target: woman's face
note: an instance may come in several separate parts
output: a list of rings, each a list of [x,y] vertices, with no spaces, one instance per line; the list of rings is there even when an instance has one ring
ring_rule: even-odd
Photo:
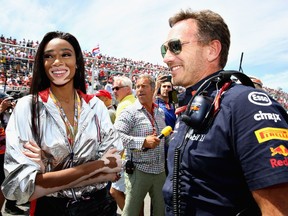
[[[51,83],[57,86],[61,85],[61,86],[71,82],[72,83],[73,83],[73,79],[76,71],[76,56],[75,51],[72,45],[67,41],[63,39],[55,38],[50,41],[47,44],[44,49],[44,65],[45,71]]]

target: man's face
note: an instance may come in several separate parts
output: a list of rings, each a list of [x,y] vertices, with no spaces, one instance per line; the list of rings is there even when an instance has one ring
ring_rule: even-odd
[[[169,92],[172,91],[172,86],[171,82],[163,82],[161,85],[160,93],[162,97],[169,97]]]
[[[153,103],[153,99],[154,89],[151,88],[150,82],[148,78],[139,78],[136,83],[136,95],[141,104],[145,106],[145,105],[149,105]]]
[[[182,48],[179,54],[172,53],[170,49],[168,49],[164,57],[164,61],[168,66],[171,70],[172,80],[173,85],[176,85],[186,87],[191,86],[195,84],[202,79],[203,75],[205,72],[206,50],[205,46],[201,45],[197,36],[198,28],[195,20],[191,19],[187,19],[189,20],[184,20],[177,23],[173,26],[168,34],[167,40],[165,43],[166,46],[171,39],[180,39]]]
[[[113,88],[112,86],[113,92],[117,101],[119,102],[125,97],[130,94],[130,90],[129,86],[125,86],[120,83],[122,82],[116,81],[113,84]]]

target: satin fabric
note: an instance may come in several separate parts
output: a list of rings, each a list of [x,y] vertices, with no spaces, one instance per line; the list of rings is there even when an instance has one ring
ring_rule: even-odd
[[[26,203],[34,191],[36,174],[42,172],[49,172],[68,168],[71,155],[73,153],[73,162],[74,166],[91,161],[100,159],[104,152],[112,147],[116,147],[120,151],[124,148],[119,135],[114,128],[109,116],[108,111],[103,102],[96,97],[78,92],[81,99],[81,111],[78,123],[78,131],[75,137],[75,142],[73,146],[69,145],[65,124],[62,119],[56,106],[49,95],[48,89],[39,94],[41,123],[40,130],[42,137],[42,142],[37,144],[42,148],[42,160],[44,164],[44,169],[41,169],[40,165],[26,157],[21,151],[24,151],[23,144],[28,141],[33,139],[31,127],[31,105],[32,95],[25,96],[19,100],[12,114],[6,130],[6,151],[4,167],[6,178],[2,186],[2,191],[7,199],[16,200],[20,203]],[[78,188],[59,191],[48,196],[73,198],[75,196],[80,197],[82,193],[90,192],[104,188],[107,184],[96,184]]]

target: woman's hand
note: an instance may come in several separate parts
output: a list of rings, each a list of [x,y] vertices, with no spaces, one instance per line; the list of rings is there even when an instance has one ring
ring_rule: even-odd
[[[29,141],[23,144],[24,149],[23,154],[40,165],[41,171],[43,174],[45,171],[45,167],[42,161],[41,157],[41,153],[42,151],[38,145],[33,141]]]
[[[110,149],[102,156],[100,160],[104,161],[104,164],[105,168],[103,172],[108,173],[116,173],[120,172],[122,167],[122,162],[121,157],[118,152],[117,154],[117,149],[113,148],[115,149]]]
[[[100,172],[102,173],[98,173],[95,175],[82,181],[76,185],[72,186],[75,187],[81,187],[93,184],[101,183],[111,181],[111,182],[115,182],[119,180],[121,176],[119,173],[104,173]]]

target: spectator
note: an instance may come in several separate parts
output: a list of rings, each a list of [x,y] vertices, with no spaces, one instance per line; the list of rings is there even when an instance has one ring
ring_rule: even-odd
[[[128,77],[122,76],[118,76],[120,77],[114,77],[113,87],[112,89],[114,93],[116,100],[119,102],[117,106],[116,113],[116,121],[122,111],[126,108],[134,103],[136,99],[133,95],[132,92],[132,82]],[[110,192],[113,198],[116,200],[117,204],[121,210],[123,210],[125,203],[125,185],[124,174],[122,170],[121,177],[117,182],[113,183],[112,183],[111,187]],[[125,152],[124,151],[121,158],[125,159]]]
[[[118,180],[118,173],[121,169],[121,162],[120,157],[115,151],[122,151],[122,143],[110,120],[108,112],[104,104],[99,102],[98,97],[86,95],[84,62],[80,46],[76,38],[69,33],[57,32],[48,32],[39,45],[36,55],[30,94],[19,99],[7,126],[6,141],[6,148],[4,168],[7,175],[2,185],[2,190],[6,198],[16,200],[21,204],[31,200],[30,215],[50,216],[77,215],[116,215],[117,208],[116,203],[107,191],[105,182]]]
[[[96,68],[96,70],[103,71],[108,77],[108,82],[114,76],[118,74],[125,75],[131,77],[133,83],[136,83],[136,79],[140,74],[147,73],[153,75],[153,77],[157,77],[159,73],[168,73],[168,68],[161,65],[156,65],[143,61],[137,61],[126,58],[116,58],[101,54],[97,56],[97,59],[93,58],[91,52],[83,51],[83,55],[85,56],[85,62],[86,78],[91,84],[94,83],[87,92],[93,94],[95,89],[102,89],[102,87],[97,76],[92,79],[92,74],[94,70],[93,64]],[[7,78],[14,75],[14,78],[25,79],[31,74],[33,65],[34,63],[35,51],[38,46],[37,40],[35,44],[37,47],[32,46],[32,48],[26,46],[25,39],[19,41],[17,45],[14,47],[15,39],[11,44],[12,37],[5,39],[3,34],[3,40],[0,44],[0,56],[2,54],[2,59],[0,62],[0,70],[2,65],[2,69],[5,69],[6,73],[1,71],[1,77],[7,75]],[[273,89],[263,85],[263,89],[271,95],[288,111],[288,102],[287,104],[288,94],[280,89]],[[15,66],[17,61],[20,61],[21,68],[20,69],[20,74],[15,72]],[[112,93],[113,93],[110,83],[105,85],[105,89]],[[180,93],[183,89],[177,85],[173,87]],[[113,95],[113,105],[116,102]],[[6,89],[10,90],[10,86]]]
[[[220,15],[209,10],[195,11],[189,10],[182,10],[169,19],[170,30],[165,43],[161,46],[161,52],[165,62],[171,69],[173,84],[182,86],[186,88],[185,95],[189,102],[187,109],[178,119],[169,144],[168,155],[168,174],[163,189],[166,208],[166,215],[187,215],[191,216],[214,215],[287,215],[288,209],[288,166],[284,165],[282,161],[287,160],[284,153],[288,148],[287,136],[288,132],[288,116],[283,108],[263,91],[253,88],[249,78],[244,74],[239,72],[251,86],[234,84],[230,78],[222,75],[227,61],[230,43],[230,33],[228,27]],[[187,105],[187,99],[181,102]],[[192,98],[193,91],[197,92]]]
[[[110,118],[112,123],[114,124],[116,116],[116,111],[112,103],[112,97],[110,93],[108,91],[104,90],[99,90],[95,95],[102,101],[103,101],[108,110]]]
[[[166,125],[171,126],[173,130],[176,122],[175,106],[174,103],[172,99],[172,93],[176,93],[175,97],[177,97],[177,93],[176,92],[173,88],[173,86],[171,82],[171,76],[159,75],[156,80],[156,86],[154,96],[155,94],[157,95],[155,101],[159,108],[163,110],[165,115],[165,121]],[[165,145],[165,167],[166,173],[168,173],[166,160],[167,156],[168,149],[169,145]]]
[[[115,97],[118,102],[117,108],[116,111],[116,118],[119,116],[123,109],[135,102],[136,99],[132,93],[132,82],[128,77],[124,76],[120,76],[118,77],[114,77],[114,80],[112,89],[114,93]]]
[[[7,125],[13,108],[14,108],[15,104],[13,101],[14,98],[4,93],[0,93],[0,132],[1,130],[0,137],[0,159],[1,163],[0,176],[0,183],[2,184],[5,178],[3,166],[4,166],[4,156],[5,152],[6,140],[5,130]],[[18,207],[17,208],[16,201],[6,199],[5,207],[4,209],[6,213],[13,215],[19,215],[24,214],[24,211]],[[4,203],[5,199],[5,198],[1,190],[0,192],[0,208],[1,210]],[[1,213],[0,211],[0,215],[2,215]]]
[[[165,162],[164,155],[164,146],[168,139],[166,138],[161,140],[157,137],[165,126],[164,114],[153,101],[153,96],[155,89],[155,80],[149,75],[145,74],[140,76],[136,83],[136,91],[137,99],[135,103],[123,110],[120,115],[116,120],[114,126],[120,133],[124,147],[127,152],[126,157],[127,160],[126,165],[125,181],[126,187],[126,195],[125,204],[122,216],[133,215],[139,215],[145,196],[149,192],[153,206],[153,215],[159,216],[164,215],[164,202],[161,189],[165,180],[165,170],[164,166]],[[132,172],[127,171],[127,164],[130,164],[133,163],[135,167],[134,171]]]
[[[172,126],[172,130],[174,128],[176,120],[175,110],[174,103],[172,99],[173,86],[171,82],[171,76],[164,76],[160,75],[157,77],[156,84],[155,92],[154,95],[156,92],[156,98],[155,103],[164,111],[165,115],[165,119],[166,125]]]

